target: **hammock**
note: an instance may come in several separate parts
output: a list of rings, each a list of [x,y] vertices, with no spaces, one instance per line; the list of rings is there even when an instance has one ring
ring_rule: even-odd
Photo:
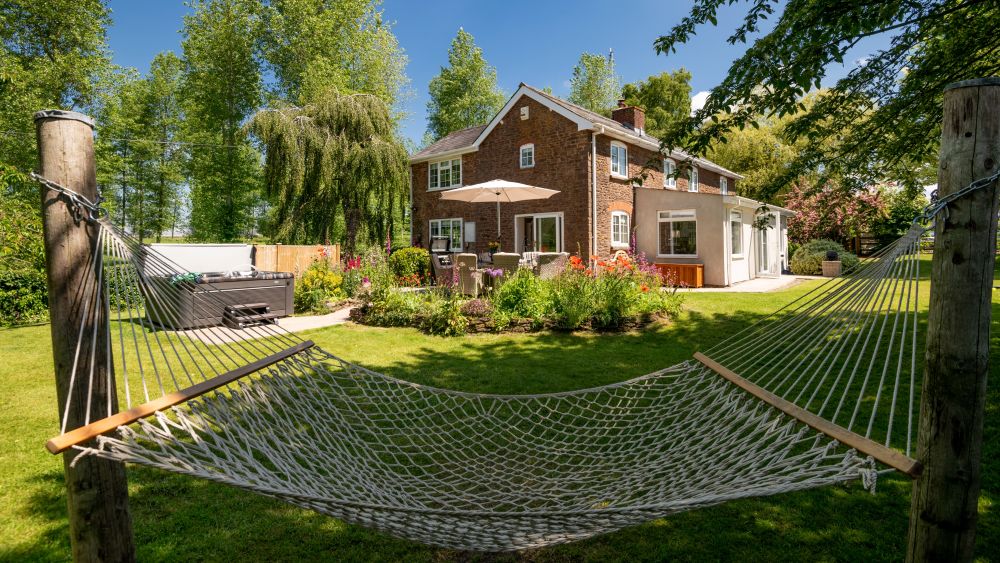
[[[145,312],[156,308],[160,320],[179,314],[180,293],[205,309],[225,304],[222,291],[195,291],[179,267],[101,219],[92,217],[97,228],[90,267],[96,270],[83,313],[84,322],[109,320],[107,334],[81,334],[71,389],[92,389],[103,377],[127,410],[116,414],[112,405],[90,405],[82,428],[66,428],[48,444],[53,453],[74,447],[82,453],[181,473],[239,487],[352,522],[431,545],[478,551],[511,551],[573,541],[674,513],[746,497],[756,497],[856,480],[873,491],[877,473],[896,469],[915,476],[921,468],[910,456],[915,431],[920,237],[927,230],[919,225],[850,274],[824,284],[778,312],[680,364],[623,382],[577,391],[529,395],[496,395],[459,392],[414,384],[357,366],[273,325],[250,326],[238,332],[214,327],[172,332],[150,322]],[[107,365],[98,365],[96,349],[107,349]]]

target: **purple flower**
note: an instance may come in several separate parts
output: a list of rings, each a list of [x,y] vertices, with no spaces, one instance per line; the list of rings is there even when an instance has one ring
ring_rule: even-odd
[[[371,284],[370,279],[366,276],[364,276],[362,280],[362,285],[365,287],[369,287]]]
[[[503,274],[503,270],[499,268],[494,269],[486,268],[485,267],[484,272],[492,278],[497,278]]]

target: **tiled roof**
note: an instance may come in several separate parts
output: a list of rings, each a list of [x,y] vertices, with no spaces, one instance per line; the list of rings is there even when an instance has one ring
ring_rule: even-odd
[[[632,138],[638,141],[659,146],[660,140],[650,135],[639,132],[632,128],[612,119],[537,89],[529,85],[521,84],[535,93],[542,96],[584,119],[603,126],[607,129]],[[685,152],[674,149],[671,154],[682,160],[692,159],[696,165],[710,168],[716,171],[730,174],[735,177],[742,178],[742,176],[706,159],[694,157]]]
[[[484,124],[453,132],[414,154],[409,158],[414,159],[420,159],[457,150],[471,146],[488,124]]]
[[[619,122],[530,86],[522,83],[521,86],[529,90],[535,95],[542,97],[583,119],[592,123],[603,126],[611,133],[629,138],[654,150],[659,147],[660,142],[657,138],[635,130]],[[489,124],[473,127],[453,132],[410,157],[411,162],[417,161],[459,150],[472,147],[476,140]],[[691,159],[695,165],[731,175],[737,178],[742,178],[742,176],[706,159],[691,156],[682,151],[673,150],[671,155],[681,160]]]

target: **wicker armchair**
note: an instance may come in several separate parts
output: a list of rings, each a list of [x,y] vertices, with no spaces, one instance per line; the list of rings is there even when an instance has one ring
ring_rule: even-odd
[[[454,266],[458,271],[456,290],[466,295],[477,296],[482,285],[482,280],[481,273],[478,269],[478,262],[476,254],[466,253],[456,255],[454,262]]]
[[[493,267],[503,270],[503,276],[507,277],[513,274],[518,269],[521,256],[515,253],[498,253],[493,254]]]
[[[569,253],[539,253],[534,270],[536,275],[543,279],[549,279],[553,278],[563,271],[566,267],[568,262]]]

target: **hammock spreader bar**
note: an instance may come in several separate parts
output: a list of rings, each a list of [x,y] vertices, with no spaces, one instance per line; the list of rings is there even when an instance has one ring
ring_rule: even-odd
[[[701,353],[696,352],[694,358],[713,371],[764,402],[848,447],[868,455],[884,464],[908,475],[912,478],[917,478],[922,470],[922,463],[903,454],[820,417],[756,385]]]
[[[254,373],[314,346],[314,342],[306,340],[291,347],[246,365],[221,374],[176,392],[168,394],[156,399],[65,433],[49,440],[45,446],[52,454],[56,454],[118,428],[182,403],[224,386],[245,376]]]

